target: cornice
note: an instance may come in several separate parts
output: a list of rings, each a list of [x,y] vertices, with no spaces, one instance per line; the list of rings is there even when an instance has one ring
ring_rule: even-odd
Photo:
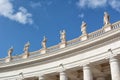
[[[112,39],[120,36],[120,28],[116,28],[118,29],[114,29],[110,31],[106,32],[103,34],[99,36],[92,38],[89,39],[78,43],[76,44],[71,45],[73,46],[68,46],[64,48],[62,48],[58,50],[48,53],[39,55],[40,56],[30,57],[32,58],[22,59],[17,61],[13,61],[8,63],[4,63],[0,65],[0,69],[10,67],[21,65],[22,67],[22,65],[26,65],[30,63],[38,63],[36,62],[46,63],[43,61],[47,61],[47,62],[51,61],[55,58],[61,58],[63,56],[67,56],[67,58],[69,53],[69,56],[72,52],[73,54],[71,55],[76,55],[75,53],[79,51],[79,50],[82,51],[88,51],[91,49],[87,48],[91,46],[92,47],[96,45],[100,44],[104,42],[104,43]],[[36,51],[36,53],[39,53],[39,51]],[[103,46],[106,44],[101,45]]]

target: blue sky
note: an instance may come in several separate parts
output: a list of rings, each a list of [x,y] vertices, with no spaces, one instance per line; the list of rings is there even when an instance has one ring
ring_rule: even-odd
[[[81,22],[84,21],[87,23],[87,32],[89,33],[101,28],[102,28],[103,24],[103,16],[104,11],[107,11],[109,13],[110,17],[110,22],[112,23],[120,20],[120,1],[118,0],[0,0],[0,57],[6,57],[8,49],[12,46],[14,47],[14,50],[13,55],[15,55],[22,54],[24,45],[27,41],[30,41],[31,46],[30,47],[30,51],[35,51],[40,49],[41,47],[41,42],[43,38],[44,34],[47,38],[47,46],[49,47],[58,44],[60,41],[59,34],[60,30],[66,29],[66,34],[67,40],[70,40],[80,36],[81,34],[80,25],[81,27]]]

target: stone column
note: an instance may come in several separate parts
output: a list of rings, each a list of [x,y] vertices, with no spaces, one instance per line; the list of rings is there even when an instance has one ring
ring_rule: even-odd
[[[120,80],[120,67],[118,59],[117,59],[113,57],[111,58],[110,59],[110,64],[111,74],[112,80]]]
[[[43,76],[39,76],[39,80],[44,80],[44,77]]]
[[[84,80],[93,80],[93,77],[92,72],[89,66],[88,65],[84,65],[86,66],[83,66],[83,70]]]
[[[65,72],[63,71],[61,72],[60,73],[60,80],[68,80]]]

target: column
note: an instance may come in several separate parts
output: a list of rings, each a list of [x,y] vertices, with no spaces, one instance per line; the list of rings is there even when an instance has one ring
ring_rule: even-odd
[[[120,80],[120,67],[118,59],[117,59],[113,57],[111,58],[110,59],[110,64],[111,74],[112,80]]]
[[[60,80],[67,80],[67,77],[65,72],[63,71],[61,72],[60,73]]]
[[[39,76],[39,80],[44,80],[44,77],[43,76]]]
[[[83,70],[84,80],[93,80],[93,77],[92,72],[89,66],[88,65],[84,65],[86,66],[83,66]]]

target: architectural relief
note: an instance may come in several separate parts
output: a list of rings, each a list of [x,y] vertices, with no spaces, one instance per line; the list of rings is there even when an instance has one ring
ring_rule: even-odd
[[[44,49],[48,48],[46,46],[47,39],[44,35],[43,40],[41,44],[42,48]]]
[[[60,31],[60,35],[61,43],[66,43],[66,31],[64,30],[62,31]]]
[[[24,46],[24,51],[23,49],[24,53],[28,53],[29,51],[30,43],[28,41]]]
[[[104,18],[103,22],[104,20],[104,25],[106,25],[110,24],[110,17],[108,13],[106,12],[104,12]]]
[[[29,40],[24,46],[24,50],[23,48],[24,53],[23,58],[28,58],[29,54],[29,49],[30,45]]]
[[[83,21],[82,20],[81,29],[82,35],[87,35],[87,31],[86,30],[87,24]]]
[[[13,47],[11,47],[8,51],[8,58],[11,58],[12,57]]]
[[[79,37],[69,41],[66,41],[66,34],[65,30],[61,31],[60,32],[60,38],[61,42],[54,46],[50,47],[46,47],[47,38],[44,35],[43,40],[41,43],[42,48],[40,50],[33,52],[29,52],[30,43],[28,42],[25,44],[24,49],[24,54],[16,56],[12,56],[13,47],[11,47],[8,51],[8,57],[1,59],[0,60],[0,80],[120,80],[120,31],[120,21],[110,24],[109,17],[108,13],[105,12],[104,19],[104,26],[100,29],[96,31],[89,33],[87,33],[86,28],[86,24],[83,20],[81,27],[81,29],[82,35]],[[23,58],[27,58],[28,59],[23,59]],[[11,58],[11,56],[12,57],[12,61]]]

